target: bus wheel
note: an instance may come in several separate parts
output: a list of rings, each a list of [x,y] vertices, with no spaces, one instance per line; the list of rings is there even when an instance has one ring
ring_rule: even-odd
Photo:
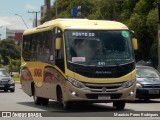
[[[33,98],[36,105],[41,105],[42,101],[42,99],[41,98],[34,95]]]
[[[42,98],[41,97],[37,97],[35,93],[35,88],[33,88],[33,94],[32,92],[33,96],[34,102],[36,105],[41,105],[42,103]]]
[[[127,102],[123,101],[117,101],[113,102],[113,107],[116,107],[117,110],[123,110],[125,106],[125,103]]]
[[[41,98],[42,100],[42,105],[47,106],[48,106],[49,100],[50,99],[45,98]]]
[[[50,99],[39,97],[38,97],[34,95],[33,98],[36,105],[41,105],[48,106],[49,100]]]
[[[60,87],[58,87],[57,90],[57,100],[60,106],[61,106],[65,109],[70,109],[71,103],[72,102],[64,102],[63,97],[62,91]]]

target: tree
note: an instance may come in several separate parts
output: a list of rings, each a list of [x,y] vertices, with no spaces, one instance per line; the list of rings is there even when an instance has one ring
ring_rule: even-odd
[[[9,57],[7,57],[9,60],[8,70],[11,72],[16,71],[20,71],[20,63],[21,65],[20,59],[18,60],[13,59]]]
[[[14,41],[16,40],[10,39],[5,39],[1,41],[0,42],[0,56],[1,54],[3,61],[4,59],[4,63],[6,66],[9,62],[9,59],[6,57],[8,56],[13,59],[20,59],[20,47],[16,45],[15,45]]]
[[[150,54],[152,61],[155,61],[153,62],[154,66],[157,66],[158,64],[158,38],[157,33],[158,35],[157,31],[158,33],[157,29],[157,25],[158,17],[157,13],[158,13],[157,9],[152,9],[149,13],[147,17],[147,19],[146,23],[148,27],[148,30],[150,34],[152,40],[152,44],[150,50]]]
[[[3,60],[1,54],[0,57],[0,68],[3,67]]]

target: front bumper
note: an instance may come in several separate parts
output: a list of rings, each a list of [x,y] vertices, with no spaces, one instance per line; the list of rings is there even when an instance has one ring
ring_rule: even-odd
[[[15,83],[11,84],[0,84],[0,90],[11,90],[15,88]]]
[[[136,82],[131,86],[128,88],[121,89],[119,90],[102,92],[102,91],[95,92],[84,88],[84,90],[82,87],[82,89],[74,87],[73,85],[68,82],[67,83],[67,87],[65,87],[63,93],[64,97],[64,101],[84,101],[100,103],[101,102],[111,102],[119,100],[126,101],[131,101],[135,100],[136,92]]]
[[[136,91],[136,98],[143,99],[153,99],[160,98],[160,88],[138,88]]]

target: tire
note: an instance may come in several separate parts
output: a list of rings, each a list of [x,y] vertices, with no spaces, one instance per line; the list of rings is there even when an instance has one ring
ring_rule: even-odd
[[[144,98],[145,101],[149,101],[151,99],[149,98]]]
[[[33,97],[35,105],[41,105],[42,104],[42,100],[41,97],[38,97],[34,95]]]
[[[35,86],[33,85],[32,89],[32,93],[35,105],[41,105],[48,106],[49,100],[50,99],[39,97],[38,98],[35,94]]]
[[[6,90],[5,88],[4,92],[8,92],[7,88]]]
[[[49,100],[49,99],[35,96],[33,96],[34,102],[36,105],[41,105],[48,106]]]
[[[49,100],[50,99],[45,98],[41,98],[42,100],[41,104],[45,106],[48,106]]]
[[[73,102],[69,101],[68,102],[64,102],[63,104],[63,108],[67,110],[71,109],[73,105]]]
[[[114,102],[113,103],[113,107],[116,107],[117,110],[123,110],[125,107],[126,102],[124,101],[116,101]]]
[[[64,102],[63,98],[63,94],[61,88],[59,86],[57,89],[57,100],[59,104],[59,106],[64,108],[65,109],[70,109],[72,105],[72,102]]]
[[[41,105],[42,104],[42,100],[41,97],[37,97],[35,94],[35,87],[34,86],[33,91],[32,95],[33,93],[33,98],[35,105]]]
[[[10,89],[10,92],[15,92],[15,89]]]

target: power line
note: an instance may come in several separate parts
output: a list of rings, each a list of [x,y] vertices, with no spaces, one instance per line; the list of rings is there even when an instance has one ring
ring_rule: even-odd
[[[28,13],[36,14],[36,28],[37,26],[37,14],[41,12],[39,11],[31,11],[33,12],[28,11]]]

